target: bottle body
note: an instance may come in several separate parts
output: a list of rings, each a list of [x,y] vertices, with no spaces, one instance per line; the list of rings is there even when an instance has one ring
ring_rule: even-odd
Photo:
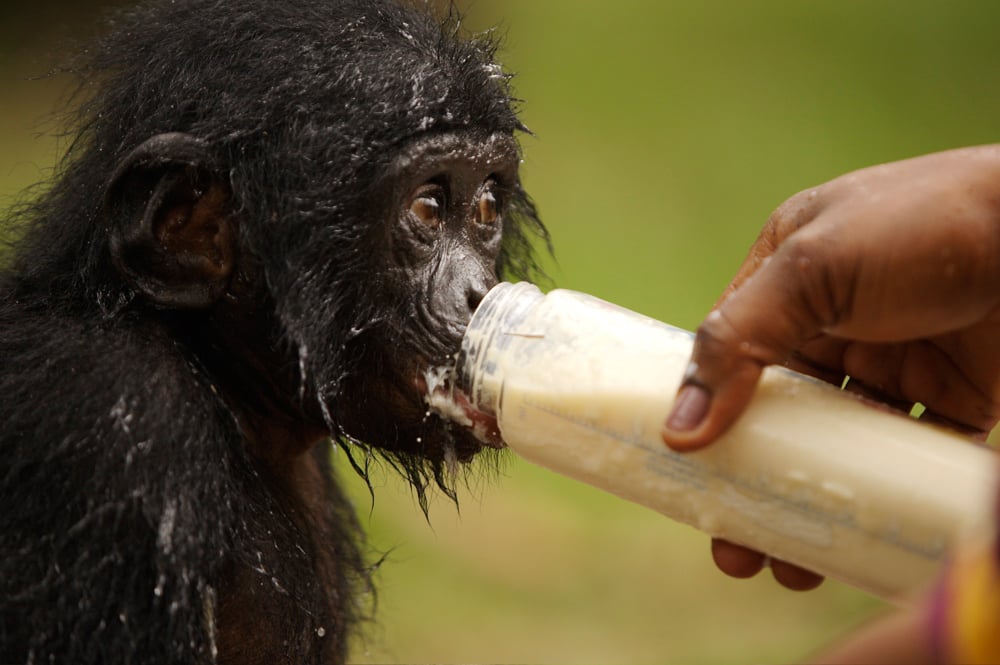
[[[712,535],[748,546],[889,599],[902,599],[931,582],[950,543],[990,525],[997,463],[991,450],[951,433],[884,410],[829,385],[781,368],[768,368],[747,411],[720,440],[703,450],[679,455],[666,447],[659,435],[691,353],[692,334],[582,294],[558,289],[544,296],[532,284],[501,284],[485,298],[469,327],[457,370],[458,381],[476,407],[495,416],[506,445],[528,460],[646,506]]]

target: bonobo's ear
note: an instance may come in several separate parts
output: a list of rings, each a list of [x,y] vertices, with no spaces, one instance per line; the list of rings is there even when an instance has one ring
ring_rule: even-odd
[[[168,133],[152,137],[137,147],[120,163],[106,191],[105,210],[113,262],[130,284],[155,305],[171,308],[207,308],[225,292],[236,257],[236,229],[229,212],[230,193],[226,184],[214,173],[204,143],[186,133]]]

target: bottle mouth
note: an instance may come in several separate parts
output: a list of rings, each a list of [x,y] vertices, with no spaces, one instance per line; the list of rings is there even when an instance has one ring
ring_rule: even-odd
[[[532,304],[544,296],[538,287],[528,282],[501,282],[492,288],[482,300],[473,315],[463,337],[455,368],[455,386],[468,397],[472,407],[486,414],[497,416],[503,383],[502,369],[497,362],[511,342],[511,333],[518,331],[518,326],[525,318]]]

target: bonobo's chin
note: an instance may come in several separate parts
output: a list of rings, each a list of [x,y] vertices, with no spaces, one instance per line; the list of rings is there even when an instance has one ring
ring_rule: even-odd
[[[428,411],[425,405],[420,418],[414,421],[385,422],[384,426],[347,430],[359,440],[388,454],[411,458],[417,458],[431,462],[471,462],[475,456],[485,448],[504,448],[498,437],[481,440],[486,426],[459,425]]]
[[[442,461],[449,462],[453,460],[464,463],[471,462],[477,454],[485,448],[495,448],[502,447],[502,445],[487,445],[482,441],[470,430],[453,426],[442,422],[443,426],[430,434],[430,441],[423,441],[424,445],[416,452],[420,456],[432,461]]]

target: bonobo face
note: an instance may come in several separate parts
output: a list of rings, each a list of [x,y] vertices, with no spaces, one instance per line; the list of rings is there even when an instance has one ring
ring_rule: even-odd
[[[360,191],[342,216],[320,216],[318,224],[307,214],[295,232],[285,233],[285,224],[264,225],[276,231],[269,241],[251,243],[270,250],[270,255],[256,255],[240,244],[240,230],[254,231],[253,223],[236,212],[229,186],[203,141],[182,133],[157,134],[124,158],[106,196],[111,259],[126,281],[195,353],[252,432],[285,431],[300,441],[255,441],[263,456],[304,450],[328,430],[336,438],[344,434],[403,460],[466,461],[482,448],[491,424],[468,407],[456,406],[463,425],[445,421],[428,410],[427,393],[453,364],[468,321],[486,292],[497,283],[497,267],[509,261],[510,241],[525,240],[519,225],[535,217],[518,180],[519,150],[510,133],[442,132],[412,140],[395,152],[368,187],[356,176]],[[267,274],[259,267],[264,259],[279,268]],[[282,237],[292,238],[296,245],[281,247]]]
[[[467,460],[483,446],[465,426],[447,422],[429,413],[427,404],[428,378],[432,384],[443,368],[451,366],[470,317],[488,290],[497,283],[497,268],[506,214],[518,182],[519,150],[510,135],[477,136],[473,134],[451,133],[419,139],[409,144],[391,164],[375,193],[374,209],[382,211],[388,221],[377,243],[389,258],[377,285],[392,306],[384,325],[374,326],[366,347],[372,355],[362,366],[379,368],[356,380],[357,384],[346,391],[358,408],[344,415],[342,424],[348,433],[375,446],[428,458]]]
[[[329,435],[352,456],[354,441],[373,448],[410,479],[420,493],[430,481],[442,485],[444,461],[469,459],[483,446],[466,429],[427,414],[428,377],[451,363],[471,311],[498,277],[525,278],[538,274],[531,240],[549,238],[518,178],[519,151],[513,137],[526,129],[519,119],[507,76],[495,61],[497,44],[487,36],[464,39],[457,15],[444,19],[425,13],[419,3],[368,0],[306,3],[201,3],[193,20],[190,2],[166,3],[150,34],[163,38],[136,40],[129,29],[103,47],[97,69],[110,71],[108,103],[87,108],[86,148],[95,192],[105,186],[103,216],[92,224],[96,238],[81,263],[94,271],[87,284],[107,315],[136,311],[166,330],[200,377],[234,414],[253,454],[281,465]],[[239,5],[241,20],[233,20],[231,6]]]

